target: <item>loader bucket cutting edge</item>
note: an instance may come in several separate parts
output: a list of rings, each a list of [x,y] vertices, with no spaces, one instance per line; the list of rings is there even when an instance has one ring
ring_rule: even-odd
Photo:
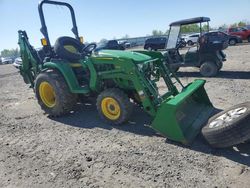
[[[180,142],[184,144],[190,144],[195,138],[199,133],[202,127],[207,121],[212,114],[214,109],[213,105],[212,105],[204,88],[205,80],[196,80],[190,84],[180,93],[174,97],[169,100],[164,101],[159,107],[157,111],[156,115],[151,125],[153,129],[159,132],[168,138],[172,140]]]

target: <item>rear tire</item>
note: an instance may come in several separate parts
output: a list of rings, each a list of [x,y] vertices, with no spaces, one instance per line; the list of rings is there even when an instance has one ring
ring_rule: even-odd
[[[200,72],[202,76],[207,77],[211,77],[217,75],[219,69],[217,65],[215,63],[211,62],[205,62],[201,65],[200,70]]]
[[[204,137],[211,146],[217,148],[222,148],[229,147],[248,141],[250,138],[250,102],[246,102],[246,103],[239,104],[221,112],[210,118],[207,125],[202,129],[202,133]]]
[[[70,92],[70,91],[62,75],[58,72],[54,70],[48,70],[50,71],[40,73],[37,77],[35,81],[35,89],[36,97],[40,106],[41,106],[42,110],[44,110],[46,114],[48,114],[51,116],[60,116],[70,112],[73,108],[76,103],[77,99],[77,95]]]
[[[250,42],[250,36],[248,36],[248,42]]]
[[[194,43],[191,41],[189,41],[187,42],[188,46],[192,46]]]
[[[236,39],[230,39],[229,41],[229,45],[233,46],[236,45],[237,42]]]
[[[121,124],[127,122],[130,117],[132,113],[133,107],[128,97],[124,92],[119,89],[115,88],[110,88],[112,89],[107,89],[100,93],[97,99],[97,104],[96,102],[98,112],[101,118],[107,122],[116,125]]]

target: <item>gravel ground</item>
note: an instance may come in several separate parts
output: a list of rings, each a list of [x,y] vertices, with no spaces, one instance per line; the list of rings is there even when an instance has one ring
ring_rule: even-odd
[[[95,106],[90,104],[78,105],[77,110],[66,117],[51,119],[44,114],[37,103],[32,90],[25,84],[15,68],[11,65],[0,65],[0,72],[0,178],[0,187],[242,187],[250,187],[250,144],[244,144],[232,148],[220,150],[213,149],[208,146],[201,136],[198,136],[193,145],[189,147],[174,143],[159,135],[147,126],[150,120],[148,116],[139,109],[135,109],[134,115],[128,124],[115,127],[105,124],[99,119]],[[216,108],[223,109],[242,102],[249,101],[250,93],[250,45],[230,47],[225,51],[228,57],[220,74],[215,78],[207,78],[206,90]],[[200,77],[198,70],[191,68],[182,68],[178,74],[183,82],[186,83]]]

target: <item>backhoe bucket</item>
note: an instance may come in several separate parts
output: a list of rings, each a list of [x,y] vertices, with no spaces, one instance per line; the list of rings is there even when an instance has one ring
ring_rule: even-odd
[[[159,132],[163,135],[172,140],[180,142],[184,144],[190,144],[195,138],[199,133],[203,125],[207,122],[208,118],[212,115],[214,108],[210,101],[206,92],[204,88],[205,80],[196,80],[189,85],[180,93],[169,100],[164,101],[159,107],[157,111],[155,118],[152,123],[152,128]]]

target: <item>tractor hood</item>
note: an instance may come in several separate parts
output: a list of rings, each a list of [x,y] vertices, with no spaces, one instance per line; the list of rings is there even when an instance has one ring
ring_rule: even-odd
[[[136,62],[142,62],[147,61],[153,59],[150,56],[142,54],[142,53],[135,52],[129,51],[112,50],[100,50],[96,55],[96,57],[113,58],[114,58],[131,59]]]

